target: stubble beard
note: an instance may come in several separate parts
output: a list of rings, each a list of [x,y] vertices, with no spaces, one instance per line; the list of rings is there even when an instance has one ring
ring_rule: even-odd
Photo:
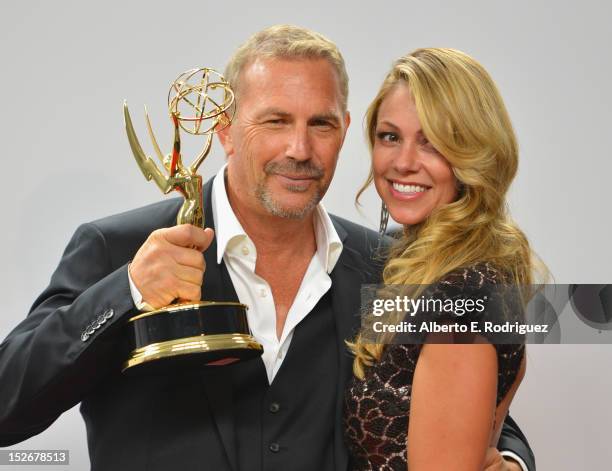
[[[321,200],[323,196],[323,192],[319,184],[324,174],[322,169],[318,168],[309,161],[303,162],[286,161],[282,162],[271,162],[265,166],[264,171],[267,175],[260,181],[259,181],[255,190],[255,195],[264,208],[271,214],[278,217],[292,219],[301,219],[310,214]],[[316,178],[313,183],[317,185],[316,190],[308,201],[300,207],[285,207],[279,200],[274,198],[266,183],[267,177],[283,171],[289,171]],[[304,189],[300,186],[289,186],[284,187],[289,191],[293,193],[303,193],[310,190],[308,188]]]
[[[317,187],[316,191],[306,203],[306,204],[300,207],[287,207],[282,205],[279,201],[274,198],[264,182],[260,182],[257,186],[255,194],[257,198],[264,208],[271,214],[278,217],[292,219],[301,219],[311,213],[320,201],[322,198],[321,191]],[[292,192],[299,193],[304,191],[301,189],[288,187],[287,189]]]

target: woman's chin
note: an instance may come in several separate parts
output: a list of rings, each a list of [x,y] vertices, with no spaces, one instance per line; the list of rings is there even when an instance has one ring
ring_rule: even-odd
[[[420,214],[405,211],[394,211],[391,209],[389,209],[390,216],[394,221],[400,225],[405,226],[412,226],[420,223],[425,220],[425,216]]]

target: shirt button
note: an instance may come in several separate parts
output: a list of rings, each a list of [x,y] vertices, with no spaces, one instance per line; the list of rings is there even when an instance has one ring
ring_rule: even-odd
[[[280,406],[279,403],[275,402],[274,402],[270,404],[269,408],[270,412],[275,413],[279,411],[280,410]]]
[[[246,256],[249,254],[249,249],[245,244],[242,248],[242,254]]]
[[[271,443],[269,447],[270,451],[274,452],[275,453],[279,451],[280,450],[280,446],[278,443],[274,442],[275,443]]]
[[[267,293],[266,289],[262,288],[260,291],[260,296],[262,297],[266,297]]]

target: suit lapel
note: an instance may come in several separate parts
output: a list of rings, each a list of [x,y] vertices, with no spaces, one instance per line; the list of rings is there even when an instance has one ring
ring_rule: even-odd
[[[336,411],[334,433],[334,442],[336,469],[343,470],[348,467],[348,455],[344,442],[343,407],[346,385],[352,374],[353,357],[346,345],[345,340],[353,340],[360,327],[360,289],[362,284],[366,282],[366,275],[371,269],[363,260],[362,255],[345,245],[336,266],[330,275],[332,280],[331,296],[337,335],[338,363],[339,380],[337,384],[336,399]],[[344,242],[347,236],[346,230],[334,220],[334,224],[340,239]]]
[[[232,470],[237,471],[238,467],[237,460],[237,449],[234,418],[234,411],[231,369],[223,367],[211,367],[206,370],[204,377],[204,387],[207,396],[211,414],[214,419],[229,462]],[[218,264],[216,260],[217,246],[215,238],[208,249],[204,252],[206,267],[202,289],[202,300],[238,301],[237,296],[224,263]],[[212,208],[212,186],[213,178],[205,184],[203,189],[204,199],[205,226],[214,229],[215,225]]]

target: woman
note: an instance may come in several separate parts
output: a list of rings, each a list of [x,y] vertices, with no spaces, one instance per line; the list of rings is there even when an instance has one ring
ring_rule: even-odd
[[[393,249],[383,272],[384,284],[431,285],[440,293],[449,287],[455,295],[489,291],[500,285],[526,286],[532,282],[533,257],[526,237],[507,215],[505,195],[518,167],[517,145],[510,120],[494,82],[480,64],[462,52],[449,49],[420,49],[396,61],[365,116],[372,157],[372,169],[363,190],[373,181],[383,201],[383,220],[389,214],[404,227],[404,235]],[[490,339],[478,337],[473,344],[452,343],[394,344],[381,337],[374,344],[363,330],[352,344],[355,376],[349,386],[345,402],[345,434],[355,469],[470,470],[482,469],[487,448],[497,443],[502,423],[525,370],[524,345],[493,345]],[[438,340],[444,342],[458,341],[451,335]]]

